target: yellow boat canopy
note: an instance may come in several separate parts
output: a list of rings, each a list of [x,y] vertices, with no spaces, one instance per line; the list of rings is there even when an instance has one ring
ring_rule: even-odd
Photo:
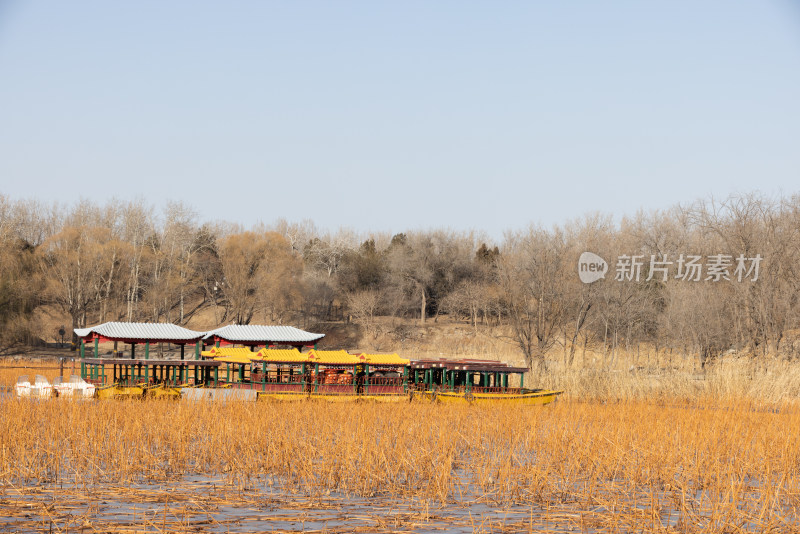
[[[371,354],[364,353],[357,355],[366,363],[372,365],[399,366],[405,366],[410,364],[410,360],[402,358],[397,354]]]
[[[242,365],[249,364],[253,361],[251,358],[243,354],[233,354],[235,355],[225,356],[214,358],[214,361],[225,363],[238,364]],[[255,353],[251,353],[251,355],[255,356]]]
[[[379,366],[403,366],[411,364],[409,360],[400,357],[396,354],[368,354],[364,353],[357,355],[351,354],[344,350],[319,350],[313,349],[308,352],[304,353],[295,348],[291,349],[262,349],[255,353],[246,348],[216,348],[209,351],[202,352],[203,356],[213,357],[217,361],[225,363],[249,363],[253,361],[264,362],[270,364],[293,363],[308,363],[324,365],[350,365],[367,364]]]
[[[215,347],[210,350],[201,352],[202,357],[212,358],[216,361],[224,363],[242,364],[249,364],[256,355],[248,347]]]
[[[215,358],[232,356],[236,355],[251,356],[254,354],[248,347],[214,347],[209,350],[201,352],[201,356],[209,358]]]
[[[308,352],[310,362],[317,363],[321,365],[356,365],[362,363],[362,360],[357,356],[350,354],[344,350],[334,351],[324,351],[313,349]]]
[[[259,361],[269,363],[302,363],[309,362],[309,353],[301,353],[297,348],[289,349],[268,349],[264,348],[257,352],[253,357],[254,361]]]

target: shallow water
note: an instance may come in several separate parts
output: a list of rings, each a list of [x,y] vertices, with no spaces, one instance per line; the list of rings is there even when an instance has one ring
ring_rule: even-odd
[[[482,532],[572,532],[576,526],[558,520],[554,514],[544,510],[521,506],[511,507],[494,506],[478,499],[451,503],[445,506],[413,499],[365,498],[340,495],[333,493],[317,497],[295,494],[281,488],[271,479],[263,479],[257,487],[240,488],[219,479],[193,476],[184,478],[169,486],[161,484],[115,485],[86,487],[65,485],[3,486],[0,495],[0,531],[26,533],[56,532],[182,532],[235,533],[268,532],[325,532],[329,533],[360,532],[441,532],[451,534]]]
[[[690,507],[679,510],[674,495],[664,489],[658,492],[627,491],[612,495],[599,493],[589,502],[576,497],[582,493],[565,491],[556,496],[540,498],[532,504],[510,506],[493,501],[491,488],[465,487],[446,504],[414,498],[364,497],[321,491],[314,495],[299,493],[269,475],[250,479],[244,484],[236,484],[225,478],[191,475],[165,483],[141,484],[37,484],[32,482],[0,485],[0,532],[39,533],[98,532],[121,533],[194,533],[317,532],[321,533],[368,532],[440,532],[445,534],[539,532],[559,533],[578,532],[729,532],[729,524],[714,524],[725,517],[712,518],[703,502],[711,502],[711,496],[699,491]],[[767,524],[758,523],[758,510],[734,518],[737,532],[798,532],[800,527],[794,503],[780,503]]]

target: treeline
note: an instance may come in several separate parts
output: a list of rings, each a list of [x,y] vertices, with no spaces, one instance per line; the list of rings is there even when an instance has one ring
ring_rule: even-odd
[[[592,214],[553,228],[536,227],[510,232],[498,244],[479,234],[439,230],[364,235],[348,230],[322,231],[309,221],[244,228],[227,222],[202,222],[196,212],[185,204],[171,202],[161,214],[142,200],[99,203],[84,200],[68,207],[0,197],[0,343],[3,347],[56,337],[53,332],[42,332],[33,319],[36,307],[47,306],[71,318],[70,328],[108,321],[164,321],[184,324],[201,309],[213,309],[216,322],[313,325],[332,320],[350,320],[362,326],[365,335],[377,337],[386,323],[382,316],[413,318],[421,323],[445,316],[468,323],[476,330],[490,326],[514,339],[531,367],[544,363],[545,355],[557,348],[568,365],[583,346],[604,346],[609,351],[641,344],[696,354],[703,363],[731,349],[760,355],[770,351],[794,358],[795,348],[786,335],[798,325],[798,262],[800,258],[800,196],[774,199],[755,194],[698,202],[615,221],[608,215]],[[606,276],[589,284],[580,280],[578,261],[586,251],[598,258],[580,268],[591,276]]]

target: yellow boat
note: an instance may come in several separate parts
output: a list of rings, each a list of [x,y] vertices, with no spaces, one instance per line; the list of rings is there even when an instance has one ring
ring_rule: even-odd
[[[427,400],[443,403],[470,404],[495,404],[544,405],[555,401],[562,392],[557,390],[528,389],[524,388],[524,376],[528,369],[493,360],[475,359],[450,360],[446,359],[414,360],[410,365],[410,382],[414,384],[418,392],[412,393]],[[509,376],[517,376],[519,386],[509,384]]]
[[[468,392],[462,393],[442,391],[435,392],[429,391],[425,391],[420,395],[428,401],[450,404],[471,404],[475,405],[496,404],[531,405],[544,405],[555,401],[562,391],[540,390],[542,391],[529,391],[518,393],[472,393]]]

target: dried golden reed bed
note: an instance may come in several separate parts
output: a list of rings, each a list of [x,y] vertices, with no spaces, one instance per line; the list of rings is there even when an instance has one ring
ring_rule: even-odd
[[[49,488],[55,502],[59,487],[70,487],[76,503],[113,488],[118,501],[129,491],[131,502],[138,502],[136,484],[160,484],[172,494],[189,493],[185,502],[198,503],[209,490],[188,490],[186,476],[199,475],[224,482],[228,504],[263,502],[251,491],[268,483],[283,492],[320,503],[326,499],[367,500],[377,503],[423,502],[436,509],[465,509],[462,519],[441,519],[448,525],[460,520],[469,532],[525,532],[529,530],[636,532],[791,532],[800,531],[800,405],[790,400],[764,402],[746,388],[737,395],[734,381],[729,386],[670,396],[665,390],[649,398],[638,394],[622,400],[577,400],[573,395],[546,407],[471,407],[402,402],[395,404],[329,404],[324,402],[215,404],[165,400],[113,401],[18,400],[6,395],[0,402],[0,507],[7,516],[35,497],[34,488]],[[473,516],[471,507],[477,502],[495,509],[530,509],[530,522]],[[405,527],[387,525],[384,531],[425,531],[426,521],[433,521],[427,511],[409,515]],[[0,380],[11,385],[21,369],[0,371]],[[151,531],[195,532],[179,520],[170,528]],[[58,369],[38,371],[52,380]],[[102,524],[105,531],[114,531],[112,519]],[[208,531],[225,531],[222,527],[209,524]],[[73,492],[82,487],[80,499]]]
[[[606,404],[561,402],[545,407],[456,407],[418,403],[337,405],[322,402],[213,404],[169,401],[47,402],[7,399],[0,403],[0,480],[5,490],[45,483],[96,487],[177,481],[187,474],[223,475],[231,485],[248,489],[266,476],[303,495],[333,494],[382,500],[416,498],[441,505],[474,501],[561,511],[580,528],[614,528],[620,531],[790,531],[799,527],[800,486],[800,410],[790,404],[774,410],[743,400],[709,400],[672,405],[633,401]]]

